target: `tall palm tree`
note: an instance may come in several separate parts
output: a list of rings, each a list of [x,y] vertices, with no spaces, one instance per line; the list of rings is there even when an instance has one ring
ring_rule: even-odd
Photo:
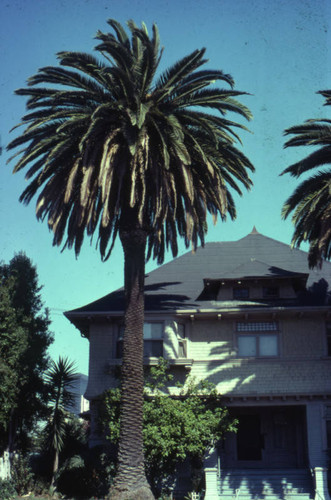
[[[77,379],[78,374],[75,370],[74,363],[70,362],[68,358],[63,358],[60,356],[57,362],[52,361],[51,365],[46,374],[46,382],[49,388],[49,393],[50,415],[44,431],[45,434],[47,447],[53,455],[53,462],[51,484],[53,486],[55,482],[55,478],[59,465],[59,455],[64,445],[64,439],[66,428],[66,419],[69,408],[74,404],[74,395],[72,391],[73,384]]]
[[[327,168],[318,171],[311,176],[302,181],[285,203],[282,210],[282,217],[287,218],[293,211],[292,220],[295,227],[291,245],[299,247],[302,242],[309,242],[309,250],[308,261],[310,267],[321,266],[324,259],[331,259],[331,169]],[[331,119],[311,119],[300,125],[285,129],[285,135],[294,135],[285,143],[285,147],[304,146],[321,146],[305,158],[291,165],[283,171],[281,175],[288,173],[294,177],[298,178],[307,172],[331,163]],[[326,99],[325,105],[331,105],[331,90],[319,91]]]
[[[199,242],[203,245],[208,211],[216,221],[218,213],[224,220],[228,213],[232,219],[236,214],[234,201],[229,189],[241,194],[240,184],[248,189],[251,185],[248,172],[254,170],[253,165],[236,146],[239,137],[235,131],[246,127],[225,118],[226,112],[233,112],[249,120],[250,111],[235,98],[245,93],[233,89],[233,78],[221,71],[200,69],[205,63],[205,49],[196,50],[176,63],[157,78],[156,73],[161,56],[157,26],[153,25],[153,35],[149,36],[145,24],[139,29],[132,20],[128,22],[129,34],[116,20],[108,20],[114,34],[97,32],[98,43],[96,50],[101,59],[85,53],[65,52],[58,53],[59,67],[44,67],[28,81],[28,88],[16,90],[17,95],[28,96],[27,107],[30,113],[23,117],[24,132],[9,144],[9,150],[23,145],[22,154],[14,169],[15,173],[29,166],[26,176],[31,182],[19,198],[27,204],[38,191],[36,214],[39,219],[46,219],[54,236],[52,244],[72,248],[79,254],[85,233],[91,237],[97,232],[101,259],[108,259],[118,234],[124,251],[125,327],[123,342],[121,432],[118,461],[118,470],[111,498],[138,498],[140,489],[142,499],[153,498],[145,478],[142,439],[144,283],[145,261],[151,257],[162,263],[166,249],[170,247],[174,257],[177,253],[177,233],[195,248]],[[224,82],[229,88],[217,88],[216,81]],[[204,111],[211,108],[213,115]]]

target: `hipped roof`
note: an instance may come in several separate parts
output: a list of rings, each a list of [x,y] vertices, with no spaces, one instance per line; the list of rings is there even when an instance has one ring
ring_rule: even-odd
[[[258,233],[255,228],[246,236],[236,241],[206,243],[205,248],[198,248],[195,253],[189,252],[157,268],[146,275],[145,286],[145,312],[186,310],[207,306],[206,301],[202,301],[200,297],[206,279],[234,279],[248,277],[252,278],[265,277],[295,277],[307,280],[307,288],[324,280],[329,289],[331,284],[331,266],[330,262],[325,262],[322,269],[308,270],[307,253]],[[104,313],[109,315],[124,311],[124,292],[122,288],[84,306],[64,313],[71,320],[77,315],[97,313]]]

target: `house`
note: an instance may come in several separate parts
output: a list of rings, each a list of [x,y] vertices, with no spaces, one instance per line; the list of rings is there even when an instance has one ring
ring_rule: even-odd
[[[189,371],[195,377],[212,381],[222,395],[233,416],[239,419],[239,430],[205,458],[206,500],[222,498],[293,499],[330,500],[327,485],[328,450],[331,446],[331,303],[329,289],[331,282],[331,264],[326,262],[322,269],[308,270],[307,254],[261,234],[254,228],[252,232],[238,241],[211,243],[193,253],[189,252],[149,273],[146,278],[145,323],[145,362],[152,365],[161,354],[168,359],[177,373]],[[84,307],[66,313],[67,318],[90,340],[89,379],[85,397],[91,401],[92,424],[92,444],[96,444],[100,438],[94,431],[95,403],[100,394],[113,383],[111,368],[120,364],[123,311],[123,292],[122,288]]]
[[[71,412],[78,416],[86,412],[88,412],[89,408],[89,402],[84,396],[86,389],[88,380],[88,376],[79,372],[75,381],[71,384],[70,391],[72,393],[74,398],[73,403],[68,409]]]

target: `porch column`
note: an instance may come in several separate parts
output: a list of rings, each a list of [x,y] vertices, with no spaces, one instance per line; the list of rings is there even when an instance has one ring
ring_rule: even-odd
[[[218,472],[218,457],[217,450],[213,447],[205,457],[204,463],[205,481],[206,490],[204,500],[219,500],[218,489],[218,483],[219,479]]]
[[[323,440],[323,403],[317,402],[312,402],[307,404],[306,408],[307,420],[307,437],[308,447],[309,467],[314,471],[315,485],[315,500],[330,500],[327,483],[327,457],[325,449],[325,444]]]
[[[327,468],[317,467],[314,469],[315,479],[315,500],[330,500],[329,491],[328,493],[327,474]]]

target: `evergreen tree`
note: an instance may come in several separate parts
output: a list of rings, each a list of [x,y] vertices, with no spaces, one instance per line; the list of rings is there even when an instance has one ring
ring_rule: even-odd
[[[8,443],[8,439],[9,425],[11,413],[17,405],[19,375],[17,369],[18,362],[27,345],[27,335],[26,331],[18,322],[16,312],[12,305],[11,299],[16,282],[15,278],[4,280],[1,275],[0,300],[0,455],[4,450]]]
[[[36,268],[24,253],[19,253],[7,264],[0,265],[0,279],[1,283],[0,300],[0,386],[0,400],[1,404],[0,417],[0,443],[10,450],[20,448],[25,449],[28,445],[28,436],[38,419],[45,415],[47,396],[43,374],[48,366],[49,360],[47,350],[53,339],[49,329],[50,322],[47,311],[44,307],[41,299]]]

